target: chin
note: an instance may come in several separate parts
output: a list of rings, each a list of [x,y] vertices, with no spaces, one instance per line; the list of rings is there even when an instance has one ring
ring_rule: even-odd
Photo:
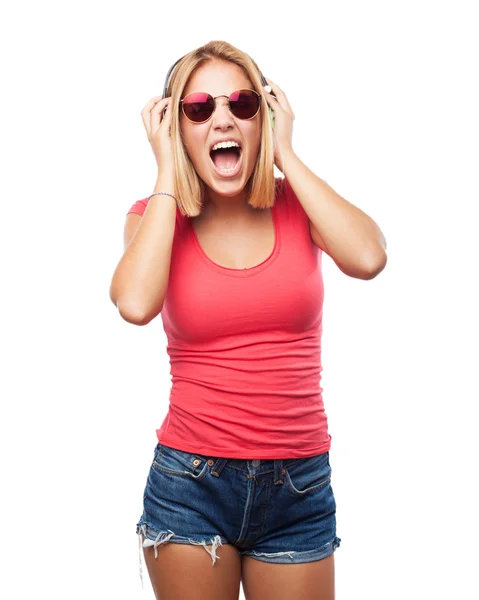
[[[231,183],[228,185],[229,189],[229,191],[225,190],[223,186],[211,188],[216,192],[219,193],[223,196],[226,197],[235,197],[243,191],[245,187],[245,185],[238,185],[233,188],[235,189],[230,189],[233,187]]]

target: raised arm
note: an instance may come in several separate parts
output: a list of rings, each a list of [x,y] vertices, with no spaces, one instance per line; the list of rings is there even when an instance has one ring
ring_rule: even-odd
[[[133,324],[144,325],[148,323],[161,312],[168,282],[176,217],[176,201],[171,197],[163,194],[154,196],[149,200],[143,215],[129,213],[126,218],[124,233],[125,250],[114,272],[110,288],[110,298],[117,307],[123,319]],[[154,191],[165,191],[173,194],[173,176],[169,177],[158,177]]]

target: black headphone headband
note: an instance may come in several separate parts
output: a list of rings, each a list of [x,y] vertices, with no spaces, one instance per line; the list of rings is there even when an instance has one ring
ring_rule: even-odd
[[[184,57],[185,56],[183,56],[174,63],[170,68],[167,74],[165,81],[162,98],[165,98],[166,96],[168,86],[170,77],[175,67]],[[260,73],[261,81],[263,86],[267,86],[268,84],[265,78],[261,72]]]

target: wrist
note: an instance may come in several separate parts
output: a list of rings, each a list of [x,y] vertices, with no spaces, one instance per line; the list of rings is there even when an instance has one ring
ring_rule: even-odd
[[[161,180],[174,182],[175,177],[173,172],[169,170],[166,170],[162,169],[164,170],[158,170],[157,173],[157,181],[161,179]]]
[[[154,191],[148,198],[149,202],[151,199],[152,198],[160,196],[165,197],[165,196],[170,197],[174,200],[175,203],[177,203],[177,197],[173,194],[169,192],[161,191]]]
[[[154,189],[153,192],[162,191],[168,192],[174,194],[175,194],[175,180],[174,175],[170,172],[158,171]]]

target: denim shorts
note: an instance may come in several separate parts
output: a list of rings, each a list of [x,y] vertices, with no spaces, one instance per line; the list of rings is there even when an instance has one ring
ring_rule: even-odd
[[[262,561],[276,563],[302,563],[323,559],[335,551],[342,540],[336,536],[336,504],[331,483],[331,469],[328,451],[312,457],[262,460],[223,458],[188,452],[157,444],[149,471],[143,498],[143,513],[136,527],[140,548],[140,575],[143,584],[141,569],[141,547],[154,546],[156,558],[158,545],[168,542],[173,543],[202,545],[212,558],[212,564],[221,557],[220,545],[233,544],[240,553]]]

